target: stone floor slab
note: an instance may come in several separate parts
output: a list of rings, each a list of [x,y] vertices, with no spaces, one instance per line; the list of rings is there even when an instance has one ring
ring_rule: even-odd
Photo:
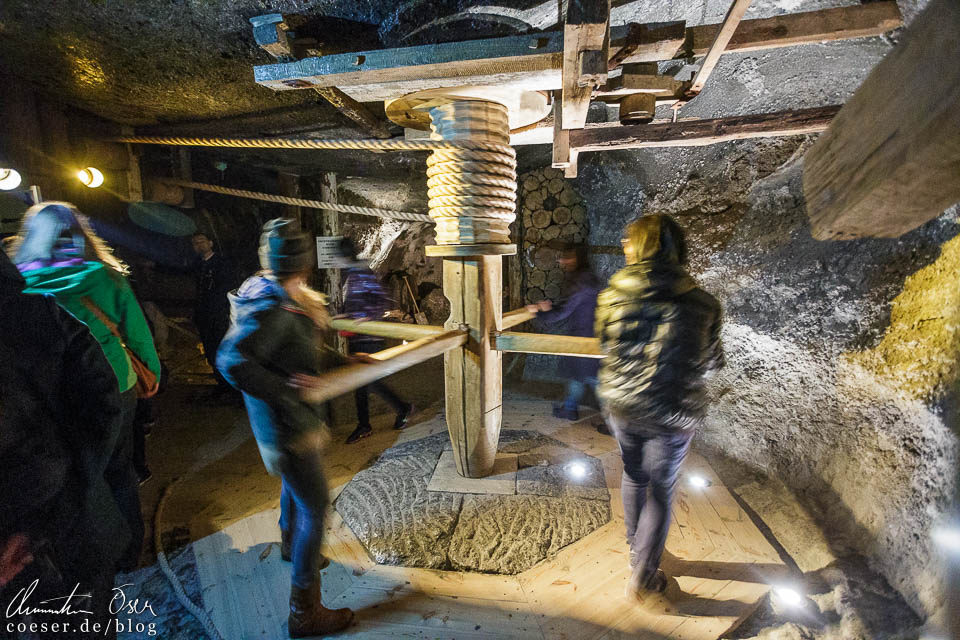
[[[513,495],[517,493],[517,482],[518,459],[517,454],[510,454],[498,453],[494,463],[494,469],[489,476],[482,478],[465,478],[457,472],[455,461],[452,450],[446,450],[441,455],[433,475],[427,487],[428,491],[470,494]]]

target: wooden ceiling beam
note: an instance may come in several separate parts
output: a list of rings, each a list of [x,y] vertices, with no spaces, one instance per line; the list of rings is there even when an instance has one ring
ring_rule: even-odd
[[[677,146],[701,146],[736,140],[760,137],[773,137],[817,133],[826,130],[834,116],[840,111],[840,106],[821,107],[762,114],[734,116],[712,119],[687,120],[639,125],[622,125],[615,123],[591,124],[584,129],[570,132],[570,147],[580,152],[638,148]]]

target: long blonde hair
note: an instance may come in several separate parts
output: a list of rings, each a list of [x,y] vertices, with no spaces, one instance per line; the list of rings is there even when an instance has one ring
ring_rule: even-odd
[[[302,281],[293,291],[287,290],[293,301],[303,309],[319,329],[325,331],[329,329],[331,320],[327,308],[328,300],[326,295],[317,291]],[[282,285],[289,277],[282,279],[278,278],[273,272],[267,270],[262,272]]]
[[[6,248],[7,254],[14,260],[31,231],[32,222],[36,215],[50,207],[58,207],[66,209],[76,223],[76,227],[84,239],[84,258],[98,261],[124,275],[129,274],[129,267],[113,254],[113,250],[109,246],[94,230],[87,216],[83,214],[71,203],[55,201],[45,201],[29,207],[24,215],[20,228],[16,237]]]

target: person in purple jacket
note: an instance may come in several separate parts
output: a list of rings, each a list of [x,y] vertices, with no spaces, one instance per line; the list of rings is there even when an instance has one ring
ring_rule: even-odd
[[[340,316],[356,320],[381,320],[387,312],[393,308],[392,301],[377,276],[364,261],[358,261],[355,246],[350,238],[344,237],[340,245],[340,252],[345,264],[344,302]],[[396,413],[394,429],[401,430],[407,426],[408,419],[415,409],[414,405],[403,400],[388,386],[381,380],[355,390],[355,400],[358,419],[358,425],[346,440],[347,445],[372,435],[372,428],[369,418],[369,394],[371,390],[385,400]],[[350,333],[347,337],[350,354],[368,354],[383,350],[386,342],[380,337]]]
[[[557,324],[566,321],[566,335],[594,337],[594,315],[601,284],[598,278],[590,271],[586,246],[581,244],[564,243],[558,251],[557,263],[566,275],[562,296],[555,306],[547,299],[535,305],[528,305],[529,310],[538,312],[538,319],[548,324]],[[579,405],[588,385],[596,392],[599,361],[594,358],[562,357],[558,369],[558,374],[567,379],[566,399],[561,403],[554,405],[553,416],[575,421],[579,419]]]

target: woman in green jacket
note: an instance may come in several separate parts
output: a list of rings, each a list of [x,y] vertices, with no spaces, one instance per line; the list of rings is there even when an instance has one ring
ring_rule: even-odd
[[[137,375],[124,348],[124,343],[160,379],[160,362],[144,315],[125,277],[126,268],[95,233],[87,218],[69,203],[46,202],[34,206],[26,212],[20,235],[14,245],[14,261],[27,283],[25,293],[53,295],[59,304],[88,326],[101,347],[117,378],[122,404],[121,415],[117,425],[117,445],[105,476],[132,531],[133,540],[119,567],[124,570],[134,569],[138,562],[144,529],[140,508],[138,478],[133,465],[133,426],[137,397],[136,391]],[[100,317],[104,316],[115,325],[123,341],[115,335]]]

